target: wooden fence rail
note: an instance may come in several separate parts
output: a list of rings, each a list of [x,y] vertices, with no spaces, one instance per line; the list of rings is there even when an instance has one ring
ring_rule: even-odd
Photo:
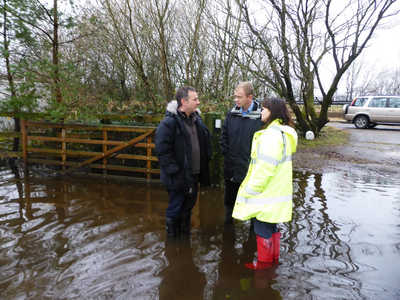
[[[73,124],[25,121],[21,120],[21,133],[2,133],[1,137],[21,137],[22,152],[8,152],[7,155],[11,157],[23,157],[24,164],[28,165],[34,163],[38,164],[58,166],[54,167],[65,174],[76,170],[107,176],[126,176],[129,172],[129,176],[149,182],[158,179],[160,171],[158,161],[155,153],[154,134],[156,127],[105,125],[100,127],[82,124]],[[5,155],[0,153],[0,157]]]
[[[162,116],[152,116],[141,117],[118,115],[97,115],[98,119],[119,121],[130,120],[144,124],[148,124],[153,126],[129,126],[109,125],[97,126],[82,124],[42,122],[36,120],[52,120],[43,114],[14,113],[0,112],[0,117],[21,117],[21,132],[0,132],[0,139],[20,138],[22,146],[22,152],[4,152],[4,149],[0,149],[0,157],[14,157],[23,158],[24,163],[30,167],[36,167],[43,166],[43,170],[57,170],[61,173],[66,173],[79,171],[104,176],[123,176],[146,181],[159,181],[160,167],[155,151],[154,136],[155,129],[154,124],[158,124],[163,118]],[[211,184],[218,186],[222,182],[222,159],[219,142],[220,138],[221,112],[208,112],[203,115],[203,120],[213,136],[213,158],[210,164]]]

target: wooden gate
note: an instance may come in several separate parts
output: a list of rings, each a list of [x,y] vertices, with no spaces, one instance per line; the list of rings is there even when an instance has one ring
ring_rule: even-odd
[[[58,166],[59,171],[65,174],[78,171],[107,176],[129,176],[149,182],[158,179],[160,171],[158,162],[155,152],[154,135],[156,127],[105,125],[101,127],[81,124],[74,124],[22,121],[22,129],[23,161],[25,165],[33,163]]]

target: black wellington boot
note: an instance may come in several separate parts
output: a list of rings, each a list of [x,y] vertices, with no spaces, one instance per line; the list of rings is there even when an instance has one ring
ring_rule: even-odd
[[[184,211],[181,216],[180,219],[180,230],[182,234],[190,234],[191,216],[191,211]]]
[[[170,236],[176,236],[176,231],[178,224],[178,218],[171,218],[166,216],[165,218],[166,222],[167,235]]]

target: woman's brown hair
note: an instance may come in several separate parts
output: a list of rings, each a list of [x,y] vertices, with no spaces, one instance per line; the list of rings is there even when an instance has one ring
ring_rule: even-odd
[[[266,127],[274,121],[274,120],[279,119],[282,121],[282,125],[287,125],[291,127],[295,128],[295,124],[290,114],[286,104],[284,100],[279,98],[266,98],[262,103],[262,107],[269,109],[270,113],[270,115],[266,121]]]

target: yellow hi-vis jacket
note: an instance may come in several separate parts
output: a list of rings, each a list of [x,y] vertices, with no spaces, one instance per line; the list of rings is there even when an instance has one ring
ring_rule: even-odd
[[[239,189],[232,216],[237,219],[246,220],[255,217],[260,221],[272,223],[285,222],[290,221],[292,217],[292,196],[293,192],[292,163],[292,155],[296,150],[298,137],[296,132],[291,126],[281,125],[280,120],[274,120],[267,129],[258,131],[254,135],[252,144],[251,157],[252,160],[246,176]]]

